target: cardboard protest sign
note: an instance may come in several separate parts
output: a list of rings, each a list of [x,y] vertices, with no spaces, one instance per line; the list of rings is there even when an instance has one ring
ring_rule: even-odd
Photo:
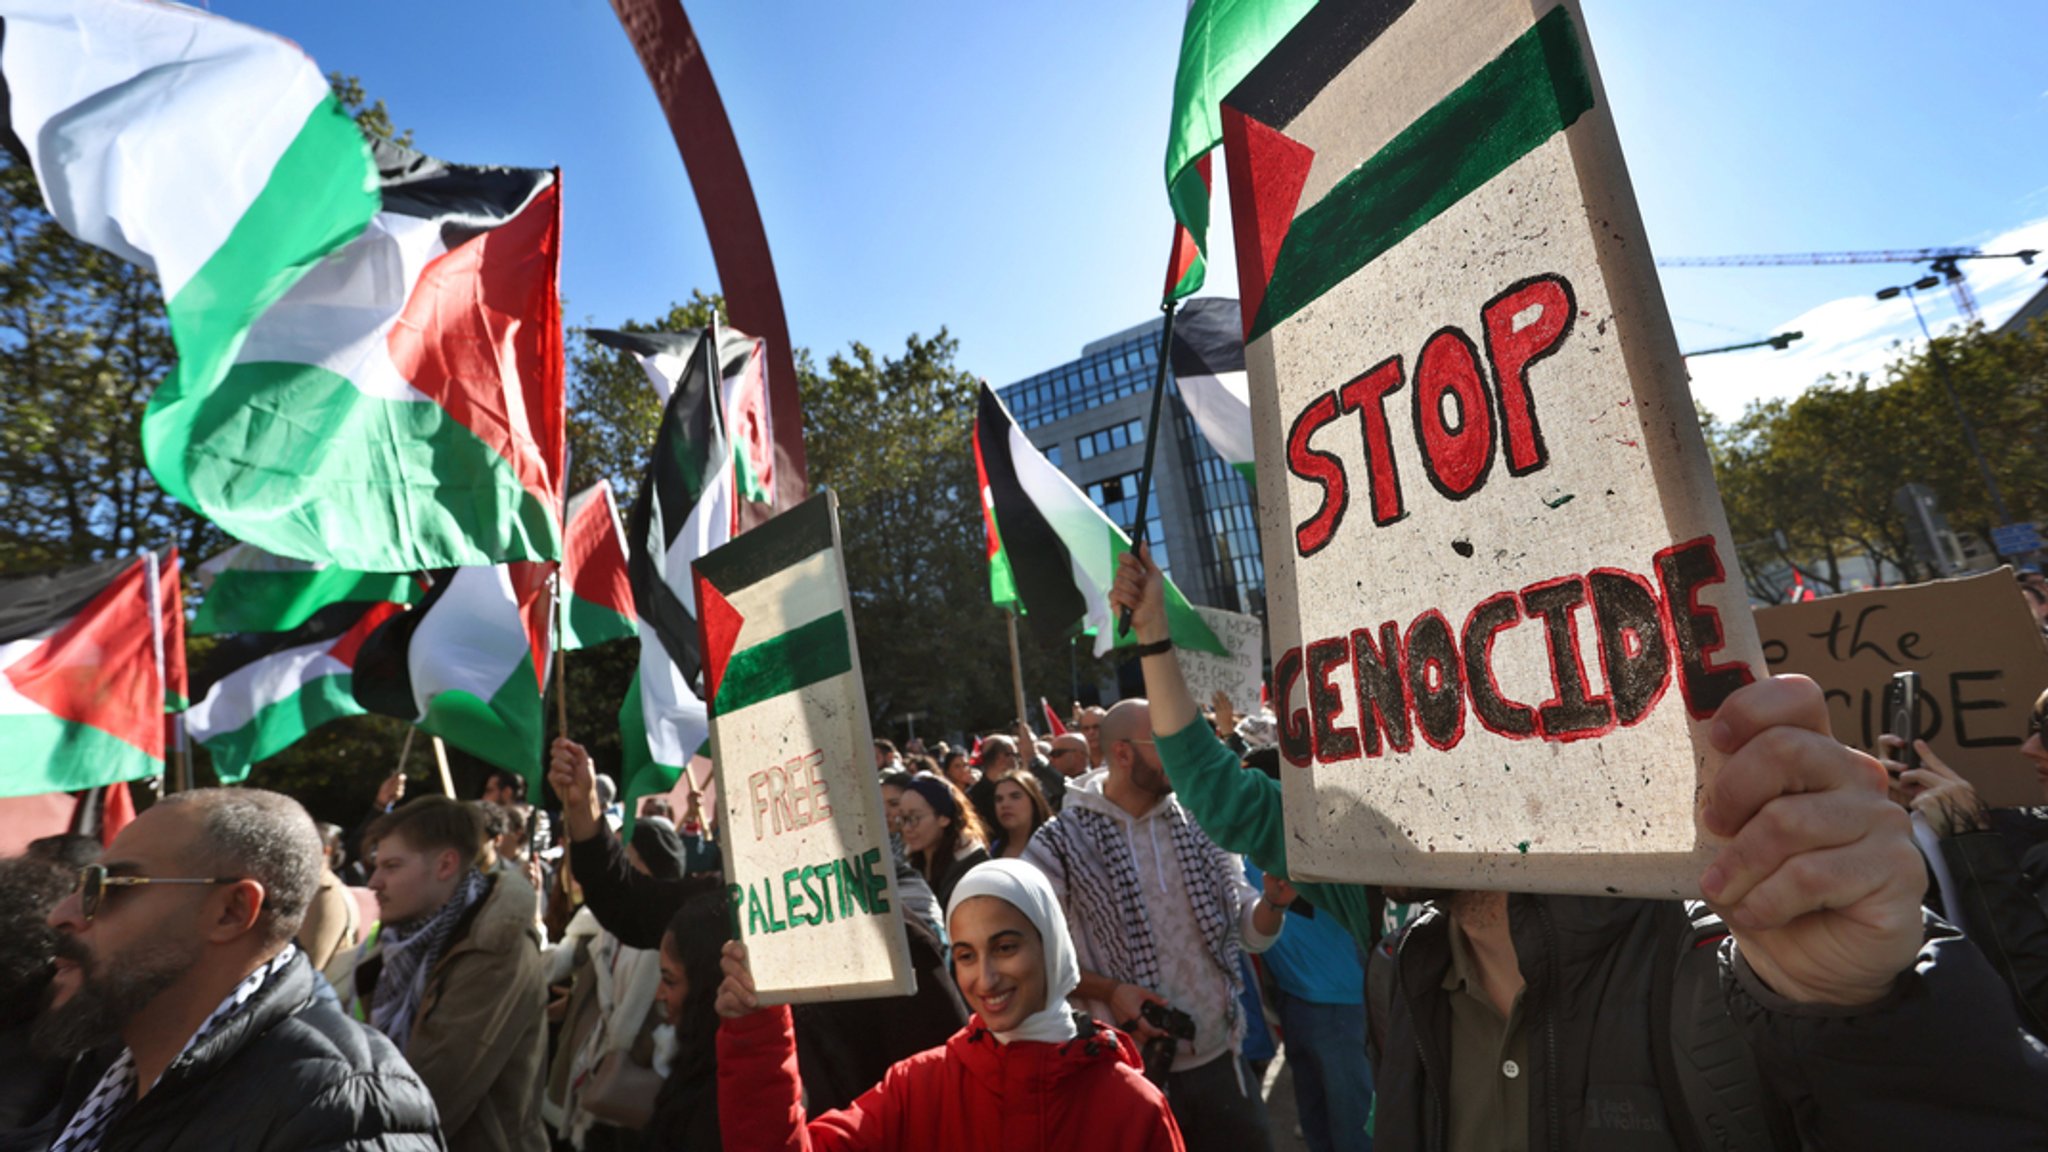
[[[1185,681],[1198,704],[1206,707],[1219,689],[1227,694],[1234,710],[1239,716],[1254,715],[1259,707],[1263,673],[1264,638],[1262,621],[1255,616],[1195,605],[1197,612],[1227,649],[1229,656],[1218,656],[1192,649],[1180,650],[1179,660]]]
[[[1761,666],[1722,511],[1578,6],[1539,0],[1378,0],[1316,7],[1224,103],[1225,146],[1246,331],[1291,865],[1303,877],[1461,887],[1661,896],[1695,894],[1709,847],[1695,819],[1695,793],[1717,767],[1703,721]]]
[[[747,944],[758,991],[765,1004],[904,995],[915,989],[887,835],[840,547],[835,495],[827,491],[696,560],[694,567],[712,748],[722,809],[720,836],[735,936]]]
[[[1760,609],[1754,616],[1771,672],[1808,675],[1825,689],[1834,736],[1845,743],[1879,755],[1877,738],[1885,733],[1884,690],[1893,673],[1910,670],[1920,673],[1919,726],[1935,755],[1973,784],[1982,800],[1990,806],[2028,806],[2042,804],[2041,787],[2031,764],[2018,754],[2034,701],[2048,685],[2048,651],[2010,567],[1988,573],[1931,583],[1873,590]]]

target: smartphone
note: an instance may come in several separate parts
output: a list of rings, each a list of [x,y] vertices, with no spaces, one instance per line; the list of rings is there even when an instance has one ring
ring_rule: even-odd
[[[1887,683],[1884,695],[1884,711],[1887,733],[1901,740],[1904,744],[1894,754],[1896,760],[1903,764],[1906,770],[1915,770],[1922,766],[1915,742],[1920,738],[1919,715],[1920,678],[1918,672],[1909,670],[1895,673]]]

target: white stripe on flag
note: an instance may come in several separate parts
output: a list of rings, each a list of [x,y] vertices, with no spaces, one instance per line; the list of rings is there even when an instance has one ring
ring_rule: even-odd
[[[432,699],[447,691],[464,691],[488,703],[507,683],[532,651],[507,568],[499,566],[458,568],[448,589],[431,605],[412,638],[408,658],[418,716],[425,717]]]
[[[658,638],[654,636],[646,622],[640,623],[640,676],[642,711],[651,760],[670,767],[684,767],[709,737],[708,709],[683,680]]]
[[[1105,655],[1113,643],[1113,628],[1107,593],[1115,575],[1112,542],[1123,534],[1092,501],[1032,445],[1013,421],[1008,430],[1013,469],[1018,483],[1067,548],[1070,556],[1074,583],[1086,602],[1086,625],[1096,630],[1095,656]]]
[[[1255,460],[1246,372],[1239,371],[1212,375],[1177,376],[1176,381],[1185,402],[1201,431],[1218,456],[1230,465],[1249,464]]]
[[[211,687],[204,698],[189,709],[187,722],[193,738],[203,742],[240,729],[252,721],[264,709],[284,702],[319,678],[351,674],[351,668],[329,654],[334,642],[329,640],[278,651],[232,672]]]
[[[727,600],[744,621],[734,644],[734,651],[743,651],[845,608],[834,553],[828,548],[783,569],[771,576],[730,594]]]
[[[275,165],[330,90],[318,68],[290,41],[183,6],[130,0],[9,0],[1,56],[14,132],[31,152],[51,213],[78,238],[157,272],[165,300],[173,299],[227,238],[270,179]]]

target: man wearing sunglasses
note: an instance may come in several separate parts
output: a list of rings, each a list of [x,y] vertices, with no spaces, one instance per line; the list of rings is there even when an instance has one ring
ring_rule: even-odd
[[[102,863],[82,867],[77,888],[48,918],[59,939],[50,1005],[35,1027],[33,1045],[49,1057],[81,1060],[65,1098],[63,1127],[52,1149],[73,1152],[104,1148],[435,1149],[443,1147],[433,1103],[422,1084],[388,1041],[348,1019],[293,940],[319,879],[320,837],[304,809],[288,797],[254,789],[207,789],[167,796],[118,833]]]

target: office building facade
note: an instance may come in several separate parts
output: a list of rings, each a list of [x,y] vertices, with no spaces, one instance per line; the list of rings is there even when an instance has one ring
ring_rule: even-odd
[[[1028,438],[1119,526],[1129,531],[1136,508],[1153,383],[1158,369],[1160,318],[1088,344],[1077,359],[999,389],[999,393]],[[1145,535],[1154,556],[1192,603],[1263,615],[1265,584],[1252,488],[1211,450],[1182,402],[1170,374]]]

